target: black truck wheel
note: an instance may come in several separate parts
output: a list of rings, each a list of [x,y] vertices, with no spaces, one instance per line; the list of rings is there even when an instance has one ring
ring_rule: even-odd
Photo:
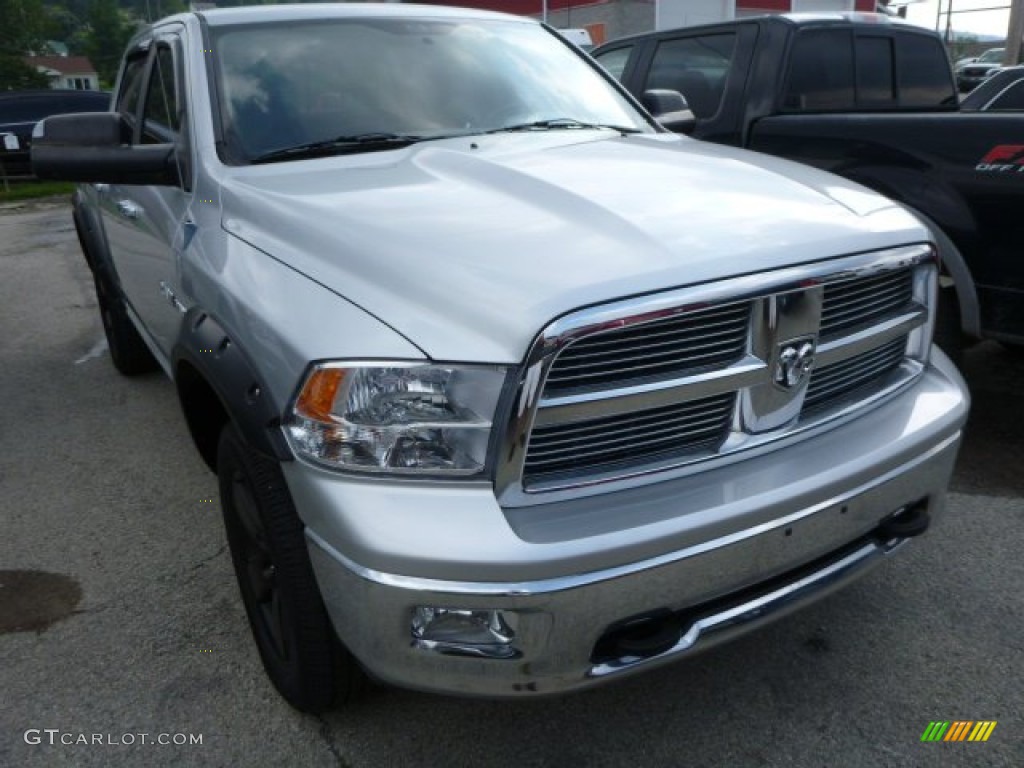
[[[266,672],[282,696],[297,710],[318,713],[342,701],[354,691],[361,673],[353,659],[338,643],[319,592],[306,547],[303,525],[297,514],[278,463],[249,448],[230,423],[222,430],[218,450],[218,476],[223,515],[233,564],[250,626]]]
[[[94,281],[101,318],[112,361],[116,369],[125,376],[136,376],[156,370],[159,365],[128,316],[124,300],[103,275],[95,274]]]

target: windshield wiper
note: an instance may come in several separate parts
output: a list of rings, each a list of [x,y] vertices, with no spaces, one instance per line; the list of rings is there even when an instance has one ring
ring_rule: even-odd
[[[631,127],[602,123],[589,122],[571,118],[553,118],[513,124],[483,132],[489,134],[504,132],[518,132],[548,130],[577,129],[602,129],[613,130],[623,134],[629,134],[642,133],[641,129]]]
[[[255,164],[284,160],[309,158],[356,152],[385,150],[405,147],[422,141],[444,137],[440,136],[427,137],[380,132],[351,135],[345,135],[326,140],[313,142],[272,150],[259,155],[249,161]]]

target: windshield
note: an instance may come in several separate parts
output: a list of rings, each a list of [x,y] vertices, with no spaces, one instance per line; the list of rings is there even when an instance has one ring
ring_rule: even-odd
[[[283,24],[224,27],[211,29],[221,98],[221,115],[229,157],[243,162],[279,154],[279,150],[349,138],[345,150],[370,151],[448,136],[475,134],[528,125],[539,131],[609,124],[627,130],[653,131],[645,119],[578,54],[539,25],[510,21],[352,18]],[[401,137],[402,142],[365,141],[365,137]]]
[[[977,61],[980,63],[997,63],[1002,61],[1004,49],[990,49],[980,56]]]

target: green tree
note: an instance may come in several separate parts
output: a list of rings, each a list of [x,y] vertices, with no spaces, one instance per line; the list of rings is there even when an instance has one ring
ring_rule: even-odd
[[[0,90],[20,89],[36,87],[46,87],[48,80],[23,61],[23,57],[30,53],[41,50],[43,38],[43,21],[45,17],[40,0],[0,0],[0,83]]]
[[[49,81],[47,77],[28,65],[19,57],[4,55],[0,55],[0,91],[7,90],[19,90],[48,87]]]
[[[133,33],[133,29],[123,18],[117,0],[92,0],[89,5],[88,16],[89,30],[85,39],[85,52],[98,72],[102,85],[109,87],[114,81],[125,46]]]

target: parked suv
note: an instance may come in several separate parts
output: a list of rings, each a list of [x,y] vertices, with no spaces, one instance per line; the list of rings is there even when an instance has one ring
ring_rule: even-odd
[[[958,89],[962,92],[970,91],[976,87],[1002,68],[1005,52],[1005,48],[993,48],[986,51],[975,60],[957,67],[955,71]]]
[[[499,14],[395,4],[335,4],[222,9],[174,16],[135,36],[125,55],[112,112],[46,119],[39,127],[32,154],[39,175],[85,182],[74,195],[74,219],[91,269],[114,365],[128,375],[160,366],[174,381],[196,448],[218,478],[227,539],[256,644],[273,683],[296,708],[318,710],[351,691],[362,670],[385,681],[431,691],[519,698],[582,688],[657,667],[745,631],[836,588],[896,551],[940,514],[967,410],[965,386],[945,356],[931,346],[937,272],[929,231],[897,204],[833,175],[741,150],[704,144],[665,132],[584,53],[538,22]]]
[[[32,129],[39,120],[51,115],[76,112],[89,112],[108,109],[111,94],[97,91],[44,89],[38,90],[0,92],[0,176],[23,177],[30,175],[30,153]]]

